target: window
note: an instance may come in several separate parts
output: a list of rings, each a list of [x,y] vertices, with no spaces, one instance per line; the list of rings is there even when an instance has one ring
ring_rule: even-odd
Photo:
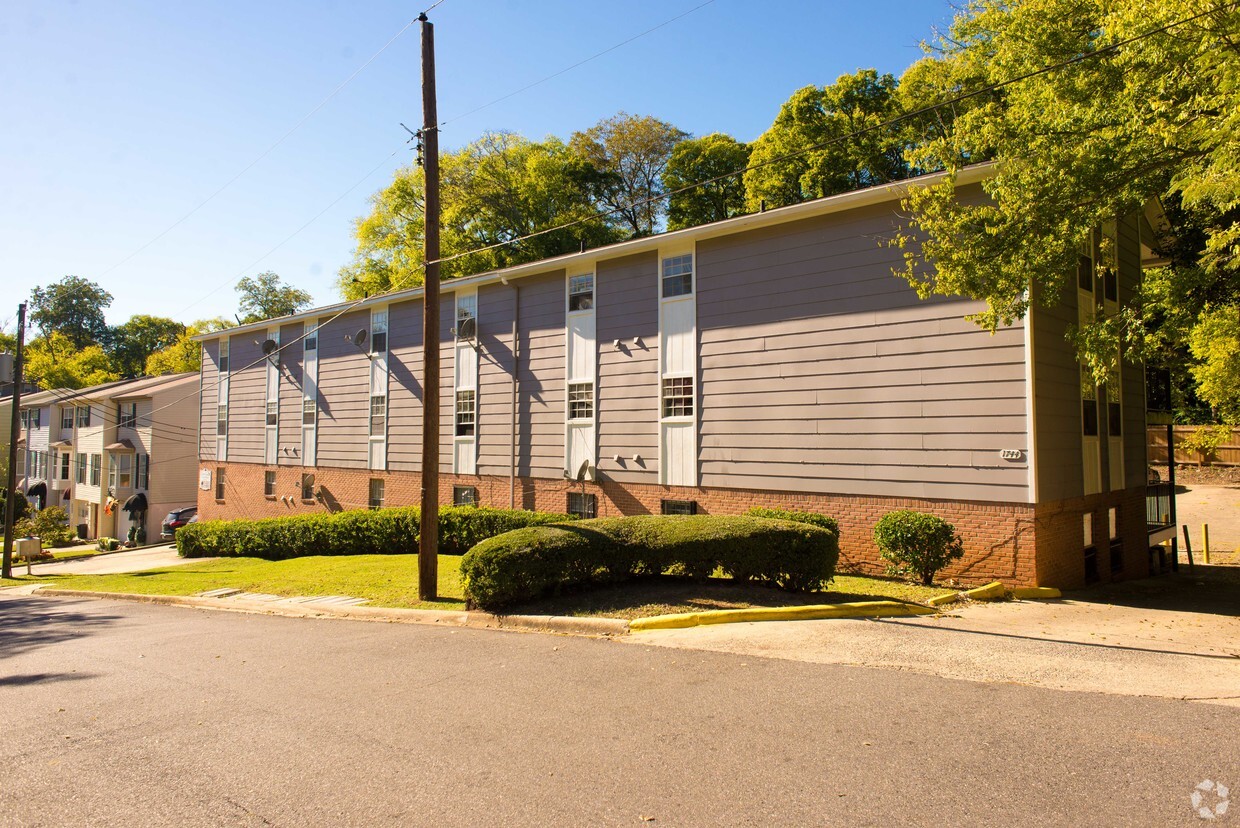
[[[693,254],[665,258],[662,263],[662,298],[690,295],[693,291]]]
[[[594,415],[594,395],[592,382],[569,383],[568,394],[569,419],[592,419]]]
[[[576,517],[589,519],[597,516],[597,498],[594,494],[579,492],[569,492],[567,496],[567,513]]]
[[[218,369],[220,373],[229,373],[229,341],[227,337],[220,340],[219,365]]]
[[[76,472],[75,479],[77,484],[85,484],[87,480],[87,461],[88,459],[86,454],[80,453],[76,455]]]
[[[568,312],[592,310],[594,301],[593,273],[570,277],[569,283]]]
[[[121,428],[133,428],[136,426],[137,414],[137,402],[125,403],[118,404],[117,415],[117,425]]]
[[[306,501],[315,499],[315,475],[312,473],[303,473],[301,476],[301,499]]]
[[[226,436],[228,425],[228,404],[222,404],[217,407],[217,429],[216,434],[219,436]]]
[[[19,477],[26,477],[26,465],[27,467],[26,456],[27,452],[19,451],[17,454],[17,468],[16,475]]]
[[[460,436],[471,436],[475,434],[476,416],[476,395],[474,390],[458,390],[456,394],[455,421],[455,435]]]
[[[371,347],[371,352],[376,354],[385,353],[387,350],[387,312],[375,312],[372,316]]]
[[[1104,292],[1104,296],[1107,301],[1118,302],[1118,281],[1117,272],[1112,268],[1106,268],[1103,274]]]
[[[225,477],[225,469],[222,467],[216,467],[215,500],[224,500],[226,488]]]
[[[42,408],[35,408],[30,411],[30,427],[35,428],[41,427],[41,416]]]
[[[1108,520],[1109,536],[1112,540],[1119,537],[1119,507],[1110,507],[1108,510]]]
[[[278,401],[270,401],[266,403],[266,425],[271,426],[276,426],[278,422]]]
[[[264,496],[268,498],[274,498],[276,490],[276,472],[269,470],[264,472]]]
[[[91,424],[91,408],[88,404],[87,406],[78,406],[76,409],[76,423],[78,428],[89,427]]]
[[[303,425],[314,425],[316,421],[317,410],[316,401],[311,399],[305,399],[303,402]]]
[[[368,504],[371,509],[379,509],[384,506],[385,482],[382,478],[374,478],[369,480],[369,502]]]
[[[1107,406],[1108,412],[1108,420],[1109,436],[1114,437],[1122,436],[1122,408],[1120,403],[1114,402],[1109,402]]]
[[[372,395],[370,406],[370,436],[375,437],[381,437],[385,435],[386,421],[386,395]]]
[[[312,328],[305,336],[303,341],[304,351],[311,352],[317,351],[317,328]]]
[[[663,405],[662,409],[664,417],[692,416],[694,411],[694,394],[693,379],[689,377],[664,377],[663,382]]]
[[[90,486],[99,486],[101,481],[102,454],[90,454]]]
[[[675,500],[665,500],[661,500],[661,514],[666,515],[693,515],[697,514],[697,505],[696,501]]]
[[[1083,432],[1084,436],[1098,436],[1099,432],[1098,409],[1097,401],[1093,399],[1085,399],[1083,402]]]
[[[28,429],[30,426],[30,417],[31,411],[28,409],[22,409],[20,412],[20,424],[23,429]]]
[[[455,334],[458,339],[472,339],[476,336],[477,298],[476,294],[464,295],[456,294],[456,327]]]
[[[146,454],[137,455],[136,472],[136,479],[135,484],[138,489],[149,489],[150,464],[150,456]]]
[[[59,479],[67,482],[70,478],[71,457],[70,453],[66,451],[59,454],[59,462],[60,468]]]
[[[129,454],[123,454],[113,459],[118,470],[118,480],[119,488],[124,489],[132,488],[132,474],[133,456]]]
[[[74,426],[74,407],[63,407],[60,409],[61,413],[61,426],[62,430],[72,430]]]
[[[476,506],[478,501],[477,490],[475,487],[467,486],[453,486],[453,505],[458,506]]]
[[[1093,270],[1092,259],[1088,256],[1083,255],[1078,257],[1078,285],[1080,290],[1088,292],[1092,294],[1094,289],[1093,280]]]

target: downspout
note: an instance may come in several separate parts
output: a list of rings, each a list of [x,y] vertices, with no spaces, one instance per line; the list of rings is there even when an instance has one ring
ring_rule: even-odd
[[[509,510],[515,510],[517,439],[518,368],[519,364],[518,351],[519,309],[519,287],[513,283],[513,298],[514,304],[512,321],[511,340],[512,367],[511,384],[510,417],[510,475]]]

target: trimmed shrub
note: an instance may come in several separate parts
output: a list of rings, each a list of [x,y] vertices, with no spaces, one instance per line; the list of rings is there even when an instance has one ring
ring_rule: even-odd
[[[234,556],[278,560],[308,556],[416,553],[419,534],[419,511],[415,506],[374,510],[355,510],[329,514],[316,514],[254,520],[200,521],[179,528],[176,533],[177,553],[183,557]],[[571,521],[571,516],[547,513],[470,507],[446,507],[440,510],[439,543],[441,553],[461,554],[480,540],[521,527]]]
[[[470,549],[460,563],[466,597],[472,604],[491,611],[571,588],[597,586],[631,578],[665,573],[703,578],[719,570],[740,581],[753,580],[794,590],[815,590],[832,577],[839,551],[836,533],[807,523],[751,517],[698,515],[694,516],[641,516],[584,520],[570,524],[522,529],[491,538]]]
[[[883,559],[889,562],[888,574],[918,578],[923,585],[932,585],[935,574],[950,562],[963,557],[963,543],[952,524],[934,515],[910,510],[899,510],[884,515],[875,526],[874,537]]]
[[[838,536],[839,532],[838,521],[833,517],[813,512],[761,507],[755,507],[745,512],[747,516],[791,521],[815,525],[833,532]]]

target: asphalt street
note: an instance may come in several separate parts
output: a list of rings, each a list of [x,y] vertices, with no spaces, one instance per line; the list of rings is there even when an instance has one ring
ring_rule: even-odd
[[[1189,802],[1195,786],[1209,779],[1240,789],[1240,708],[949,679],[911,672],[636,645],[597,639],[429,626],[273,617],[99,600],[0,596],[0,826],[486,826],[1049,825],[1201,825]],[[1240,805],[1211,824],[1240,823]]]

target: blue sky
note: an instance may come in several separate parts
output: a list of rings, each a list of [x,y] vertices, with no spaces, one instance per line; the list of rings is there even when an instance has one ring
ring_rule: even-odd
[[[352,252],[351,222],[410,156],[400,124],[420,124],[419,30],[415,24],[283,142],[183,222],[150,243],[258,158],[431,2],[157,2],[153,0],[7,0],[0,24],[0,319],[9,328],[16,306],[32,288],[71,273],[96,281],[115,296],[107,320],[116,325],[138,312],[189,320],[234,312],[236,278],[269,269],[313,294],[317,305],[336,301],[332,278]],[[446,0],[430,14],[435,26],[443,148],[457,148],[489,129],[565,137],[619,111],[654,115],[697,135],[720,131],[751,141],[769,126],[782,103],[795,89],[869,66],[897,74],[921,55],[918,43],[949,22],[953,10],[945,0],[887,0],[754,3],[716,0],[659,29],[541,85],[473,114],[457,117],[688,11],[703,0],[602,2]]]

